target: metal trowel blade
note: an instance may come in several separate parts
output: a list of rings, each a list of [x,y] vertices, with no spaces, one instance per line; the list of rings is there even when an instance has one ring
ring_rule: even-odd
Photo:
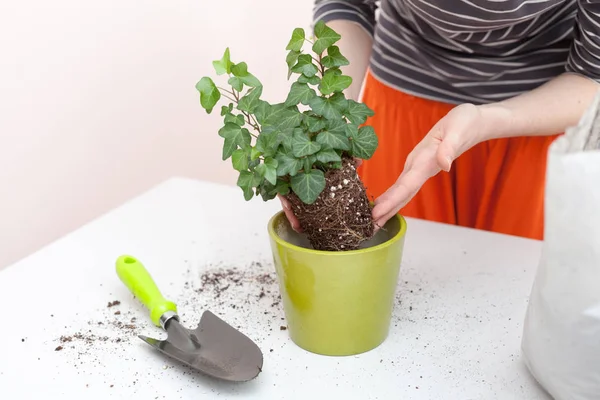
[[[248,381],[254,378],[262,371],[263,361],[263,355],[259,347],[248,337],[209,311],[205,311],[197,328],[192,330],[183,327],[175,318],[171,318],[166,324],[167,339],[161,340],[140,336],[140,338],[166,355],[208,375],[228,381]]]

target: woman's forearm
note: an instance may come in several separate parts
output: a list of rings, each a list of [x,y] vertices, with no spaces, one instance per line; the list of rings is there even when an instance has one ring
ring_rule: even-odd
[[[485,122],[481,130],[482,140],[520,136],[544,136],[563,133],[568,127],[576,125],[583,114],[593,99],[600,85],[593,80],[574,74],[565,73],[531,91],[504,101],[478,106]]]
[[[349,65],[341,68],[345,74],[351,77],[353,81],[350,87],[344,91],[346,96],[354,100],[358,100],[360,92],[369,62],[373,42],[371,36],[358,24],[350,21],[340,20],[334,20],[327,23],[327,25],[340,34],[342,38],[336,43],[342,53],[349,61]]]

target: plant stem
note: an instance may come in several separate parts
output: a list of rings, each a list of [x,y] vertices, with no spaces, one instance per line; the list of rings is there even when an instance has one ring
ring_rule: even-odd
[[[233,99],[225,94],[221,94],[224,95],[222,96],[233,102],[236,102],[237,104],[237,100]]]
[[[232,87],[232,91],[231,93],[234,97],[237,103],[238,101],[239,103],[239,92],[235,92],[237,91]]]
[[[229,94],[234,95],[234,93],[233,92],[221,87],[217,87],[218,89],[223,91]]]
[[[251,115],[244,111],[242,111],[242,114],[245,115],[248,124],[252,127],[259,133],[261,132],[260,127],[258,123],[254,118],[254,116],[252,116],[252,122],[251,119]],[[239,92],[236,92],[234,88],[232,87],[233,94],[236,99],[238,103],[240,98],[239,96]]]
[[[320,53],[317,61],[319,65],[321,74],[322,79],[324,77],[325,69],[325,68],[322,63],[322,56]]]
[[[260,127],[258,123],[258,122],[254,116],[255,115],[251,115],[251,117],[254,122],[256,128],[260,133]]]

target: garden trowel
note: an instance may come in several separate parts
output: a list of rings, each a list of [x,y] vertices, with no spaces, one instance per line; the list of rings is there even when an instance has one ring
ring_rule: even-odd
[[[152,322],[167,332],[167,340],[159,340],[139,335],[140,338],[163,353],[208,375],[230,381],[248,381],[254,378],[262,371],[263,361],[263,355],[260,349],[253,341],[209,311],[204,312],[197,327],[193,330],[187,329],[180,324],[176,304],[165,299],[144,266],[134,257],[125,255],[118,258],[116,265],[117,273],[120,279],[136,297],[149,309]]]

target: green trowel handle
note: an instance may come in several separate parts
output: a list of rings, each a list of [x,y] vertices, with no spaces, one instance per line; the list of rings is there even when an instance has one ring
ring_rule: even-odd
[[[135,296],[149,309],[152,322],[156,325],[160,327],[160,319],[162,315],[169,311],[177,313],[177,307],[174,303],[165,299],[158,288],[151,276],[141,262],[132,256],[124,255],[119,257],[116,263],[116,271],[120,279]]]

